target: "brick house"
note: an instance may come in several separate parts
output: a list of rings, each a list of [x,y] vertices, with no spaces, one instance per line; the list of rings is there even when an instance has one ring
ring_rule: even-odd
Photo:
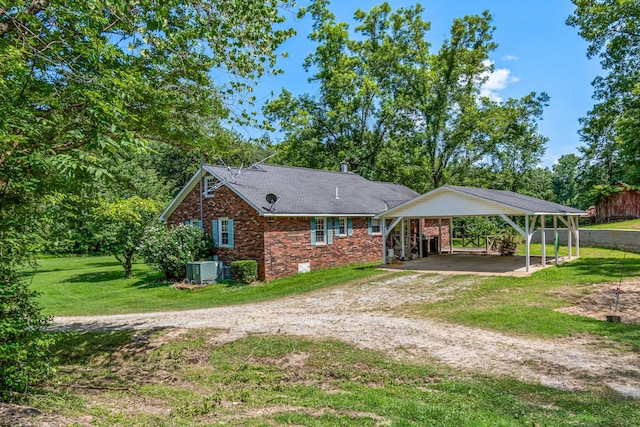
[[[225,263],[237,260],[257,260],[259,279],[269,280],[302,272],[334,266],[382,261],[382,235],[379,219],[373,218],[379,213],[419,195],[413,190],[398,184],[371,181],[346,170],[344,163],[341,172],[334,172],[293,167],[255,164],[245,169],[228,168],[223,166],[205,165],[194,175],[160,216],[170,226],[187,223],[200,225],[213,238],[219,259]],[[422,233],[430,233],[429,228],[422,228]],[[414,225],[409,230],[420,229]]]

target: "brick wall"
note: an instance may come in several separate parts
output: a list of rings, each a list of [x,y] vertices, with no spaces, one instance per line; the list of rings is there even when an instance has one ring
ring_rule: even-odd
[[[311,245],[311,233],[310,218],[306,217],[286,218],[277,217],[266,220],[265,243],[265,251],[266,279],[269,280],[298,273],[298,266],[302,263],[309,263],[311,270],[315,270],[335,266],[380,261],[382,257],[381,235],[368,235],[367,218],[352,218],[352,236],[333,236],[333,242],[329,244]]]
[[[258,264],[258,273],[260,278],[265,277],[264,264],[264,235],[265,219],[258,214],[251,206],[239,197],[227,187],[223,186],[215,191],[214,197],[203,197],[203,230],[210,235],[212,234],[212,222],[214,218],[218,219],[224,217],[234,220],[234,248],[217,248],[216,252],[220,260],[226,264],[236,260],[256,260]],[[186,219],[200,219],[200,203],[199,188],[197,184],[170,216],[167,221],[169,227],[184,223]]]
[[[423,225],[422,232],[430,237],[439,236],[439,219],[423,219]],[[440,244],[440,248],[448,248],[450,243],[449,223],[449,219],[443,219],[441,223],[442,229],[442,234]]]

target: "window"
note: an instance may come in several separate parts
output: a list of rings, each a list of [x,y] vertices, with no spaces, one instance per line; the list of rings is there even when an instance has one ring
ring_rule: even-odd
[[[212,235],[215,247],[234,248],[234,220],[227,218],[222,218],[218,219],[214,219],[212,222]]]
[[[347,234],[347,220],[345,217],[341,217],[337,220],[338,226],[336,227],[337,229],[337,235],[343,236]]]
[[[228,246],[229,244],[229,219],[225,218],[221,219],[220,220],[220,245],[223,246]]]
[[[370,218],[369,219],[369,234],[380,234],[381,232],[380,219]]]
[[[312,217],[310,220],[310,225],[311,245],[329,245],[333,244],[333,238],[334,234],[337,234],[338,222],[338,218]],[[335,227],[335,232],[333,229]]]
[[[325,224],[325,218],[316,218],[315,223],[315,240],[316,244],[322,244],[327,242],[327,236]]]
[[[212,176],[206,176],[204,179],[204,186],[205,188],[204,193],[205,197],[213,197],[214,193],[213,188],[215,184],[215,178]]]
[[[348,217],[341,217],[337,218],[334,218],[335,234],[337,236],[352,236],[353,232],[352,219]],[[329,225],[330,228],[330,222]]]

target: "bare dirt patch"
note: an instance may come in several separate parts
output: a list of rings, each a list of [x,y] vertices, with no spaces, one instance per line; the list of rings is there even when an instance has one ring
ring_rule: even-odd
[[[558,309],[557,311],[569,314],[574,314],[589,317],[600,320],[606,320],[607,315],[613,315],[614,311],[620,317],[623,323],[640,323],[640,280],[634,279],[621,282],[612,282],[586,285],[568,292],[568,296],[574,301],[571,306]],[[620,289],[618,300],[617,311],[615,306],[616,294],[616,289]]]

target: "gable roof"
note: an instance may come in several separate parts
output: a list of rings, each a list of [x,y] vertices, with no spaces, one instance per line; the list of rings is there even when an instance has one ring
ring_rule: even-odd
[[[353,172],[344,173],[295,167],[264,164],[246,169],[230,168],[205,164],[202,168],[204,172],[210,174],[221,181],[233,177],[225,185],[250,205],[262,216],[371,216],[416,197],[418,193],[400,184],[370,181]],[[161,219],[166,220],[187,195],[199,182],[199,170],[185,186],[162,214]],[[278,201],[271,209],[271,204],[266,201],[266,195],[271,193],[278,197]]]
[[[570,207],[509,191],[457,186],[442,186],[379,214],[380,217],[436,217],[475,216],[492,216],[501,214],[514,216],[535,215],[545,214],[550,215],[582,215],[584,211]]]

